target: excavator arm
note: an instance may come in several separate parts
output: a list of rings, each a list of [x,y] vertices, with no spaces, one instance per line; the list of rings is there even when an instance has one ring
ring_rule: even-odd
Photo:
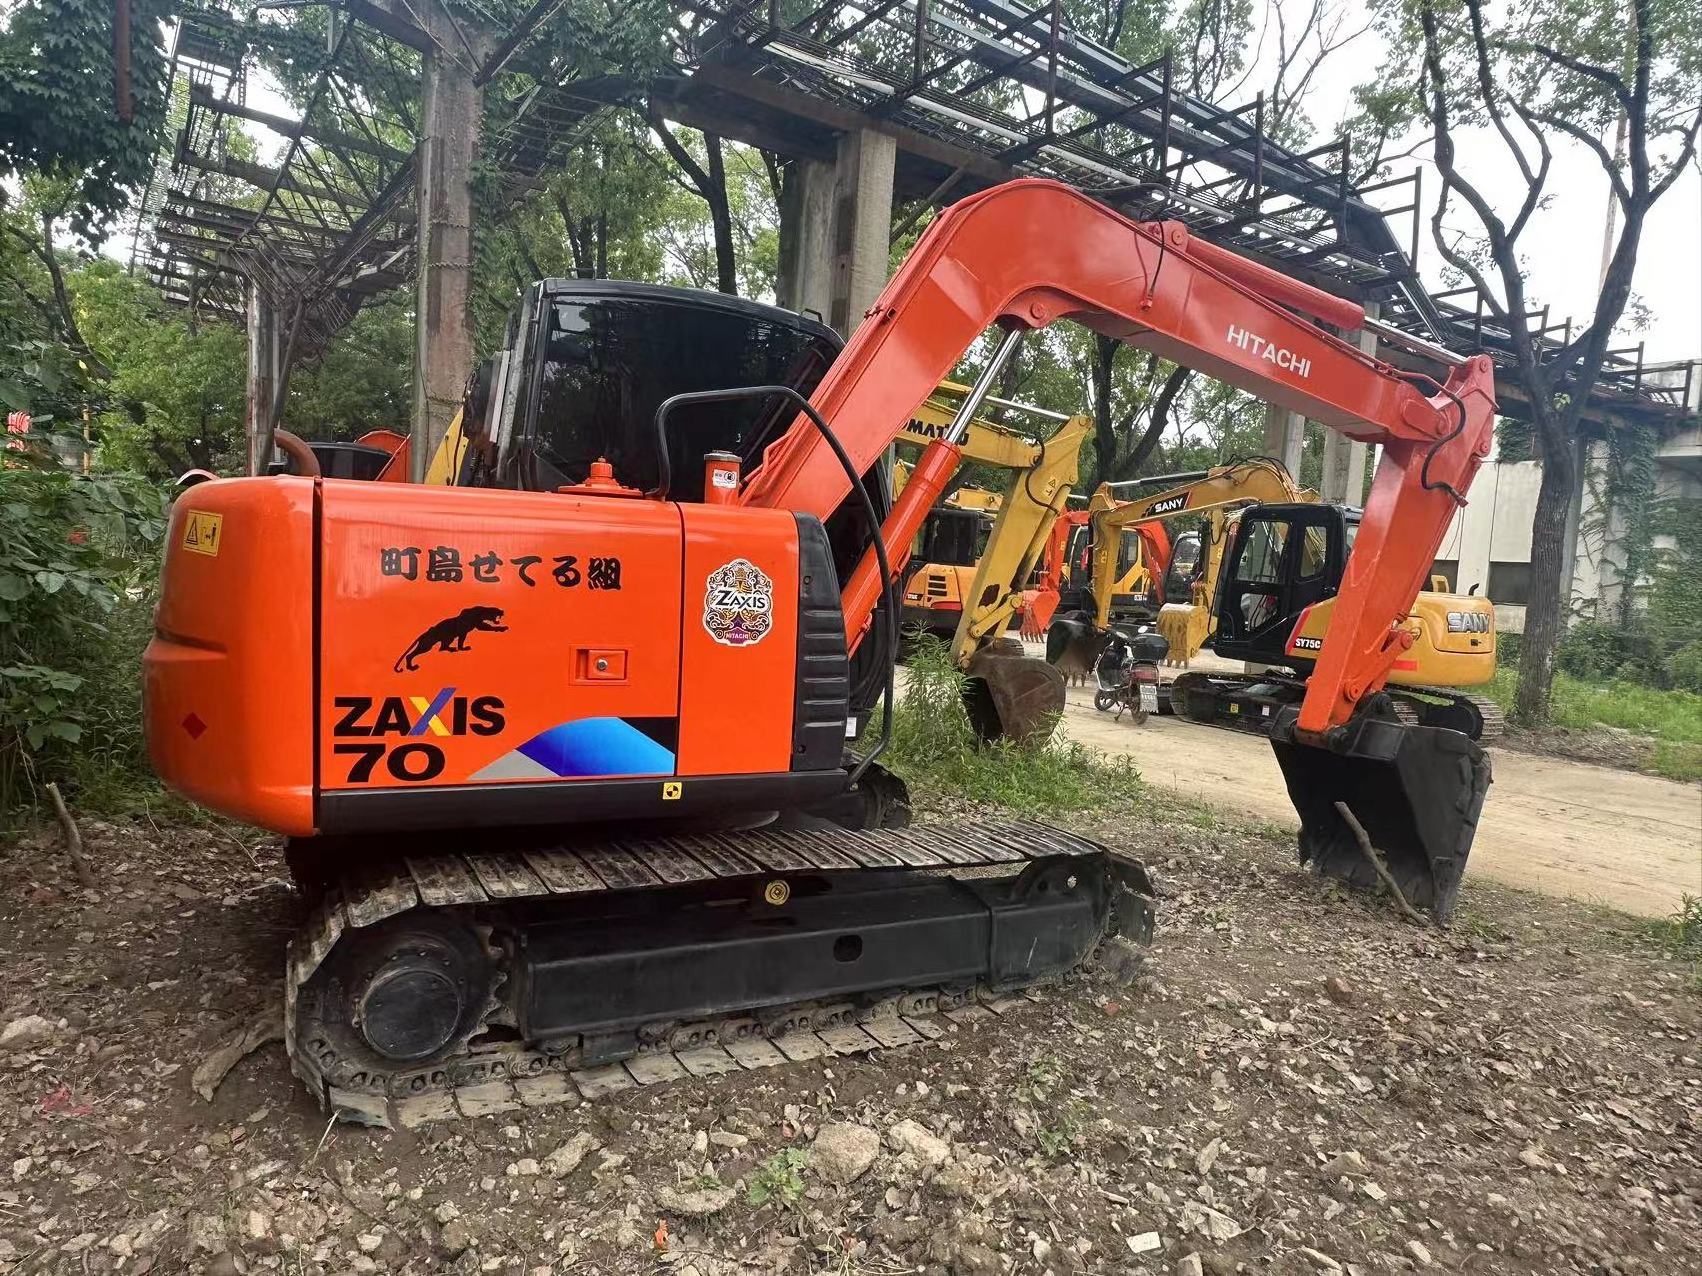
[[[1077,477],[1080,447],[1093,428],[1090,417],[1078,416],[1068,419],[1055,434],[1040,443],[1024,439],[1020,455],[1009,444],[1009,436],[978,438],[973,428],[963,454],[968,459],[1012,469],[1011,481],[973,579],[954,641],[954,657],[964,666],[981,646],[1004,633],[1020,602],[1023,587],[1044,550],[1053,524],[1064,510]]]
[[[938,217],[886,287],[811,399],[838,436],[855,468],[866,473],[915,410],[987,328],[1037,329],[1063,318],[1179,362],[1384,450],[1328,634],[1299,716],[1298,731],[1308,738],[1345,723],[1362,700],[1380,687],[1404,643],[1401,621],[1426,579],[1437,546],[1492,441],[1493,369],[1484,355],[1462,360],[1426,395],[1419,379],[1380,362],[1311,320],[1350,330],[1367,324],[1363,309],[1192,237],[1180,223],[1134,223],[1070,187],[1031,178],[994,188],[961,201]],[[850,480],[829,447],[802,420],[769,447],[742,492],[743,503],[829,515],[850,495]],[[882,531],[891,557],[897,558],[956,466],[961,449],[944,438],[931,444]],[[841,593],[849,638],[859,641],[884,588],[870,553]]]

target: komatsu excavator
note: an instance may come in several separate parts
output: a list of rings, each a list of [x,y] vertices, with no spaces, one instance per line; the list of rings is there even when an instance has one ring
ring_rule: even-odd
[[[1024,179],[965,198],[931,224],[843,350],[798,316],[727,299],[638,287],[591,299],[546,281],[527,290],[468,440],[495,487],[458,488],[287,475],[202,482],[178,498],[144,683],[149,753],[163,779],[204,806],[283,834],[310,909],[286,961],[285,1045],[294,1069],[336,1112],[381,1121],[401,1102],[448,1108],[503,1087],[589,1077],[594,1064],[711,1072],[749,1064],[813,1033],[814,1052],[916,1039],[915,1017],[960,1000],[1066,974],[1111,930],[1147,934],[1152,906],[1144,873],[1082,838],[1030,824],[904,828],[901,788],[877,766],[889,737],[898,616],[894,569],[961,460],[961,436],[1023,332],[1066,318],[1193,366],[1386,449],[1311,682],[1271,735],[1302,820],[1300,855],[1326,873],[1371,885],[1377,878],[1335,802],[1355,812],[1414,902],[1447,911],[1490,777],[1480,751],[1460,733],[1402,724],[1376,695],[1410,637],[1401,621],[1490,441],[1493,378],[1487,358],[1454,361],[1443,384],[1393,370],[1295,313],[1355,329],[1363,311],[1193,238],[1176,223],[1136,224],[1064,185]],[[949,430],[929,445],[901,497],[887,504],[889,442],[989,326],[1004,333]],[[620,431],[636,405],[656,405],[650,431]]]
[[[963,501],[960,487],[946,506],[937,506],[924,526],[918,563],[904,583],[904,622],[952,642],[962,664],[991,637],[997,637],[1023,607],[1022,589],[1045,547],[1047,531],[1066,506],[1077,478],[1079,452],[1093,425],[1087,416],[1070,417],[1030,405],[989,396],[986,403],[1057,424],[1050,437],[1037,438],[980,417],[971,422],[963,438],[964,462],[1005,472],[1007,481],[992,501]],[[897,443],[921,450],[947,430],[969,387],[947,381],[924,403],[895,439]],[[970,623],[964,627],[965,600],[980,599],[991,589],[979,606],[972,604]]]

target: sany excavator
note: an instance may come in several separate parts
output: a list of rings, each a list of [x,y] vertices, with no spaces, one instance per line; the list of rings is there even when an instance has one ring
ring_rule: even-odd
[[[1073,648],[1078,662],[1099,636],[1117,624],[1156,621],[1174,659],[1187,659],[1197,652],[1209,628],[1210,602],[1225,536],[1227,511],[1258,502],[1317,502],[1316,492],[1298,487],[1281,463],[1265,458],[1254,458],[1204,470],[1101,485],[1089,501],[1088,587],[1081,601],[1086,606],[1055,618],[1047,633],[1048,654],[1055,661]],[[1132,532],[1149,537],[1153,567],[1152,590],[1131,594],[1123,578],[1120,561]],[[1209,519],[1205,534],[1185,533],[1171,539],[1164,526],[1167,520],[1202,515]],[[1195,535],[1192,572],[1185,574],[1175,561],[1187,535]],[[1135,486],[1154,489],[1120,501],[1114,493]],[[1203,593],[1206,606],[1196,606],[1196,595]]]
[[[167,782],[204,805],[288,836],[289,861],[311,904],[286,962],[285,1045],[295,1071],[339,1113],[384,1121],[398,1102],[438,1109],[614,1061],[715,1072],[759,1060],[805,1035],[817,1052],[912,1040],[929,1010],[1069,972],[1112,930],[1144,936],[1152,919],[1145,874],[1077,836],[1031,824],[903,828],[902,789],[877,766],[888,738],[891,689],[897,637],[895,568],[960,462],[962,434],[1024,331],[1067,318],[1199,368],[1386,449],[1313,679],[1272,737],[1302,820],[1300,855],[1329,874],[1371,884],[1376,876],[1334,803],[1355,811],[1415,902],[1447,911],[1490,776],[1479,750],[1460,733],[1408,725],[1383,712],[1376,694],[1409,637],[1401,620],[1490,440],[1492,374],[1487,358],[1457,362],[1434,394],[1292,312],[1358,327],[1361,310],[1191,238],[1180,224],[1135,224],[1067,186],[1025,179],[966,198],[933,222],[837,358],[813,324],[768,308],[653,288],[593,300],[534,284],[521,304],[470,440],[497,489],[277,477],[206,481],[178,498],[144,683],[150,757]],[[918,406],[990,325],[1005,332],[947,434],[929,444],[901,498],[888,506],[887,447]],[[652,401],[653,429],[610,429]]]
[[[1091,522],[1098,508],[1115,508],[1119,503],[1102,485],[1091,497],[1080,497],[1085,507],[1065,510],[1054,523],[1048,535],[1036,574],[1024,595],[1023,637],[1044,640],[1055,615],[1093,610],[1094,549]],[[1119,539],[1114,572],[1114,594],[1141,598],[1154,589],[1155,572],[1162,574],[1172,548],[1162,523],[1150,521],[1127,529]]]
[[[1195,720],[1263,734],[1278,718],[1283,707],[1299,704],[1325,634],[1360,522],[1360,510],[1320,503],[1315,491],[1299,488],[1278,461],[1257,457],[1194,475],[1171,476],[1185,481],[1113,506],[1102,489],[1094,497],[1093,618],[1060,617],[1048,634],[1048,655],[1056,661],[1069,648],[1083,649],[1123,617],[1114,557],[1097,547],[1116,544],[1125,530],[1192,513],[1209,516],[1189,603],[1171,603],[1171,576],[1156,620],[1174,655],[1190,658],[1209,637],[1213,654],[1265,666],[1259,673],[1186,671],[1168,686],[1171,711]],[[1502,730],[1502,713],[1492,700],[1469,690],[1493,679],[1496,649],[1492,603],[1486,598],[1424,591],[1414,596],[1405,624],[1413,640],[1392,665],[1384,692],[1390,707],[1402,720],[1461,731],[1475,740],[1493,739]]]

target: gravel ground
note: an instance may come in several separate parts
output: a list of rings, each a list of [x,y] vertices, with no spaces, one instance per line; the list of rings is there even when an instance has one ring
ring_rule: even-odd
[[[1447,933],[1403,923],[1387,908],[1301,874],[1281,843],[1194,811],[1068,822],[1151,865],[1162,891],[1159,939],[1141,963],[1119,948],[1085,978],[1004,1016],[954,1025],[938,1043],[621,1093],[590,1104],[385,1133],[328,1124],[268,1044],[238,1064],[208,1104],[192,1094],[189,1076],[212,1048],[278,998],[282,946],[300,914],[274,851],[220,827],[92,825],[86,830],[100,895],[80,891],[52,836],[0,844],[0,1145],[0,1272],[387,1272],[958,1273],[1439,1271],[1673,1273],[1702,1270],[1702,996],[1634,922],[1582,906],[1468,882],[1461,920]]]

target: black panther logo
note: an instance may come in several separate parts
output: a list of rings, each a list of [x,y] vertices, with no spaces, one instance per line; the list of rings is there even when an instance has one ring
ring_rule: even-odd
[[[476,606],[465,609],[456,615],[436,623],[419,635],[397,661],[393,669],[397,672],[417,670],[416,660],[434,648],[445,653],[468,650],[467,639],[474,632],[506,632],[508,627],[500,623],[504,613],[502,609],[488,606]]]

